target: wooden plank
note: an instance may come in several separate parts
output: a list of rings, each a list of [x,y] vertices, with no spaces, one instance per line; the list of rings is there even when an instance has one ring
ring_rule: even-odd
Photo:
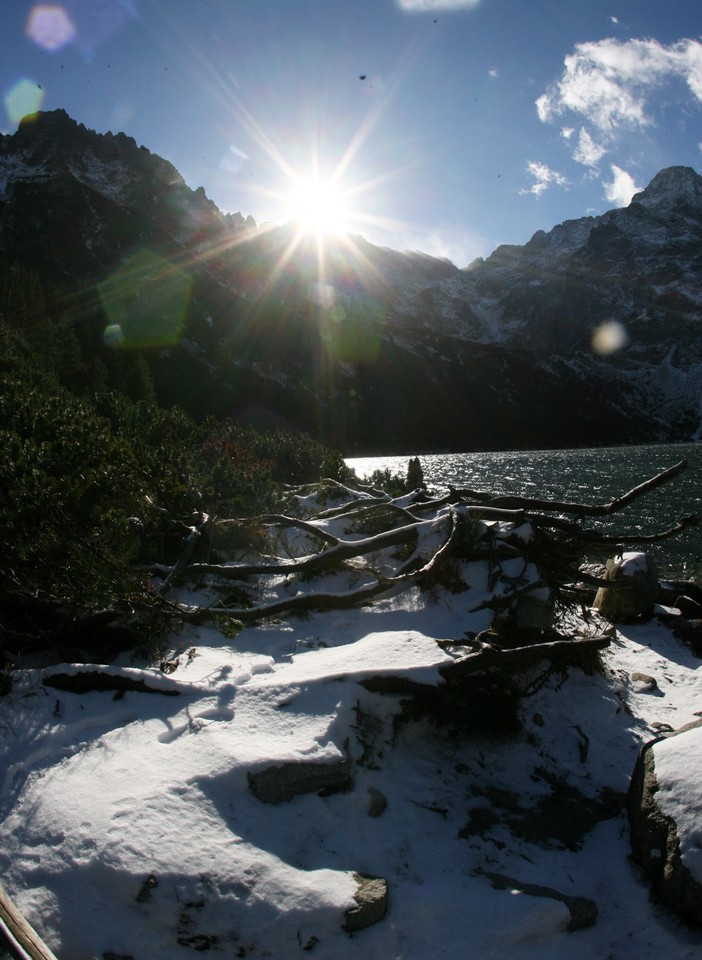
[[[25,919],[0,885],[0,943],[10,951],[10,955],[17,960],[58,960],[54,953],[49,949],[29,923]]]

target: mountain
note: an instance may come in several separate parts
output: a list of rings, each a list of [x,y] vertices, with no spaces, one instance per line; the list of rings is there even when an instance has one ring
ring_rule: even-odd
[[[316,239],[302,236],[296,224],[263,231],[249,216],[222,214],[200,188],[192,191],[172,165],[122,134],[96,134],[59,110],[28,117],[13,135],[0,136],[0,258],[34,269],[69,310],[84,347],[108,360],[113,353],[140,352],[147,360],[161,403],[178,403],[196,415],[231,415],[263,426],[282,425],[305,429],[349,452],[531,448],[700,438],[702,408],[702,178],[689,167],[662,170],[627,207],[539,231],[524,246],[502,246],[465,269],[419,253],[395,252],[352,236],[325,243],[322,276]]]

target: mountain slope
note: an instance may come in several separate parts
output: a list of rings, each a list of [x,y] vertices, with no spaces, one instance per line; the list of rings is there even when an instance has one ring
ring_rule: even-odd
[[[190,190],[173,166],[122,134],[95,134],[58,110],[23,121],[15,135],[0,137],[0,256],[36,269],[70,304],[87,350],[138,349],[147,356],[160,401],[180,404],[197,415],[232,415],[263,425],[282,424],[310,431],[348,451],[538,447],[685,439],[699,436],[702,395],[702,179],[690,167],[664,169],[626,208],[562,224],[520,246],[504,246],[464,270],[426,255],[378,248],[357,236],[325,243],[321,267],[316,240],[302,235],[295,224],[260,232],[251,218],[221,214],[201,189]],[[164,329],[163,313],[173,309],[175,334],[156,337],[150,331]]]

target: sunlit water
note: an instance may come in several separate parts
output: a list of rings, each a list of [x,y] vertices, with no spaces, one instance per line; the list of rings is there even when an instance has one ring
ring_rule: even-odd
[[[670,482],[634,502],[623,511],[606,519],[588,518],[585,525],[601,527],[609,532],[653,532],[673,526],[684,514],[702,515],[702,443],[634,446],[586,449],[425,455],[420,458],[426,484],[432,492],[443,492],[449,485],[500,494],[511,494],[592,504],[607,502],[684,458],[689,462],[687,470]],[[702,576],[702,526],[687,531],[675,539],[647,548],[657,559],[665,576],[685,578]],[[360,477],[369,477],[377,468],[406,476],[408,456],[349,458],[346,462]]]

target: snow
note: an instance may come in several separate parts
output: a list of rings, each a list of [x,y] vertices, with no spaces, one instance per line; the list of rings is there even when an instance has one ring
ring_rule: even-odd
[[[637,573],[646,574],[648,570],[648,561],[646,556],[643,552],[637,551],[630,551],[622,553],[621,572],[624,577],[632,577]]]
[[[125,657],[108,670],[179,695],[105,691],[74,695],[42,685],[46,674],[86,671],[77,664],[17,671],[11,693],[0,700],[0,746],[4,779],[0,802],[0,870],[5,888],[62,960],[124,956],[182,960],[200,951],[223,957],[287,958],[308,953],[326,960],[407,960],[483,958],[494,960],[589,960],[593,957],[633,960],[656,955],[682,960],[699,956],[699,939],[652,902],[646,885],[629,860],[628,822],[622,808],[566,839],[548,822],[543,837],[519,828],[520,816],[541,810],[557,783],[568,782],[584,810],[606,789],[624,793],[640,746],[658,734],[656,722],[679,728],[701,708],[697,659],[659,622],[621,628],[603,658],[603,670],[551,675],[523,703],[521,731],[513,735],[449,733],[422,720],[400,721],[401,696],[371,692],[358,681],[383,675],[426,684],[441,683],[439,668],[454,656],[436,641],[454,641],[489,624],[486,611],[467,612],[465,594],[409,592],[364,607],[244,628],[233,641],[207,626],[186,628],[172,654],[179,666],[169,675]],[[343,759],[352,766],[353,788],[327,796],[307,794],[276,805],[261,802],[250,792],[248,775],[270,766],[298,762],[337,763]],[[382,922],[352,935],[341,929],[345,911],[355,904],[356,872],[387,879],[390,909]],[[569,911],[562,901],[492,886],[490,872],[596,901],[600,913],[594,926],[568,934]],[[656,768],[675,804],[683,737],[656,744]],[[656,677],[658,687],[644,689],[630,678],[636,670]],[[374,790],[388,800],[381,816],[368,816]],[[573,624],[573,630],[597,631],[593,620]],[[699,766],[701,731],[691,745]],[[690,819],[691,843],[699,843],[699,829]],[[483,590],[476,565],[469,574]],[[479,831],[463,829],[484,817]]]
[[[663,813],[674,819],[681,848],[682,860],[697,881],[702,883],[702,726],[687,731],[682,735],[667,738],[654,745],[655,774],[659,787],[655,798]]]

